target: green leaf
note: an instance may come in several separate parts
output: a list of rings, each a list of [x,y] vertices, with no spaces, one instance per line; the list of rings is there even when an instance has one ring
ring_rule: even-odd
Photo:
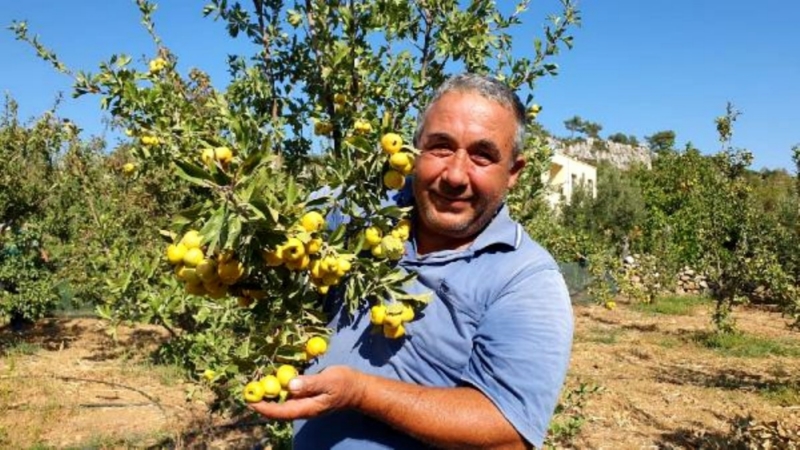
[[[210,187],[215,184],[213,179],[210,174],[198,166],[194,164],[181,160],[178,159],[174,160],[176,172],[178,176],[193,184],[204,187]]]

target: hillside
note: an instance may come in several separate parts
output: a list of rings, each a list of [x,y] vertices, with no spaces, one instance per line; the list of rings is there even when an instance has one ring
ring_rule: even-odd
[[[625,170],[635,164],[643,164],[649,168],[652,163],[651,151],[645,146],[633,146],[609,141],[601,139],[587,138],[579,140],[568,140],[550,137],[546,139],[552,149],[577,159],[595,164],[600,161],[608,161],[614,166]]]

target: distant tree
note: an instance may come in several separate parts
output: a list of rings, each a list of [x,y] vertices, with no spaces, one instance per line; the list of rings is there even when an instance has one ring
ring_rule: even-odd
[[[603,127],[598,123],[585,120],[576,115],[569,119],[564,121],[564,125],[567,130],[571,132],[571,138],[577,132],[593,138],[599,138],[599,133]]]
[[[599,139],[599,133],[603,128],[601,124],[594,122],[584,121],[582,128],[580,131],[587,135],[587,136],[592,138]]]
[[[645,137],[651,150],[657,153],[669,152],[674,150],[676,135],[674,131],[670,130],[664,130]]]
[[[564,125],[567,130],[571,133],[570,137],[574,137],[575,132],[582,132],[583,128],[584,121],[581,117],[576,115],[569,119],[564,121]]]
[[[607,140],[617,143],[627,145],[635,146],[639,146],[638,139],[633,135],[628,135],[618,132],[608,136]]]

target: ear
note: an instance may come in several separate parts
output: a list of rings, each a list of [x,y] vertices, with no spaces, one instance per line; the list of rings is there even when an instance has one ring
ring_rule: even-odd
[[[515,185],[522,170],[526,166],[526,161],[523,156],[519,155],[514,161],[510,170],[510,174],[507,186],[508,189],[510,189]]]

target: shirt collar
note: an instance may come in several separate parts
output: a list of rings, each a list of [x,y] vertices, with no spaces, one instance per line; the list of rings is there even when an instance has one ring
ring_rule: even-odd
[[[508,206],[504,203],[489,223],[479,234],[469,248],[474,252],[479,252],[493,245],[499,244],[508,246],[515,249],[519,244],[521,237],[521,233],[520,226],[510,217],[509,213]]]
[[[419,263],[430,264],[450,261],[458,259],[469,258],[492,246],[499,245],[513,249],[518,247],[522,236],[521,226],[511,219],[507,205],[503,204],[484,229],[478,235],[471,245],[466,250],[443,250],[430,253],[420,257],[416,254],[416,242],[413,238],[406,242],[406,255],[405,262],[410,264]]]

